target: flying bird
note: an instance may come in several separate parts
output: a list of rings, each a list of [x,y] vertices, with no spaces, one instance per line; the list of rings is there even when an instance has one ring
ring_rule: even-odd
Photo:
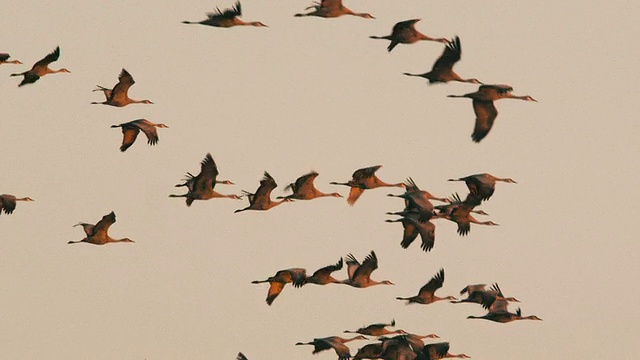
[[[461,59],[461,50],[460,39],[456,36],[452,41],[448,42],[442,55],[438,58],[429,72],[421,74],[404,73],[404,75],[422,77],[428,80],[430,85],[431,84],[439,82],[445,83],[451,81],[466,82],[476,84],[482,84],[480,81],[474,78],[464,79],[460,77],[457,73],[453,71],[453,66]]]
[[[275,299],[282,291],[287,283],[291,283],[297,288],[303,286],[305,282],[306,272],[305,268],[292,268],[290,269],[280,270],[275,275],[264,280],[258,280],[252,281],[253,284],[257,284],[269,282],[270,286],[268,292],[266,300],[267,304],[271,305]]]
[[[418,295],[406,298],[400,297],[395,298],[401,300],[407,300],[407,304],[413,303],[426,304],[430,304],[442,300],[457,300],[454,296],[440,297],[435,295],[435,291],[443,286],[444,280],[444,269],[440,269],[440,271],[426,284],[420,289]]]
[[[82,243],[83,242],[98,245],[103,245],[108,243],[125,242],[129,242],[133,243],[134,241],[128,238],[116,239],[111,238],[108,234],[109,227],[116,222],[116,216],[114,212],[112,212],[102,217],[102,219],[95,225],[87,223],[79,223],[73,226],[82,226],[85,232],[86,236],[84,239],[77,241],[69,241],[68,244]]]
[[[487,289],[485,284],[469,285],[460,291],[460,295],[467,294],[467,298],[456,301],[451,301],[451,303],[476,303],[481,305],[486,309],[490,311],[495,311],[501,306],[505,311],[506,309],[507,302],[520,302],[519,300],[513,297],[505,297],[497,283],[494,283],[491,288]]]
[[[238,18],[238,17],[242,16],[241,5],[238,0],[235,5],[231,8],[223,11],[217,8],[212,12],[205,14],[207,15],[207,19],[195,22],[193,21],[181,21],[185,24],[201,24],[216,27],[227,28],[235,26],[245,26],[243,25],[261,27],[266,27],[268,26],[259,21],[251,22],[245,22]]]
[[[484,201],[489,200],[493,194],[495,190],[496,182],[499,181],[507,183],[517,183],[516,181],[510,178],[499,178],[487,173],[477,174],[455,179],[448,179],[448,181],[464,181],[470,192]]]
[[[503,308],[495,310],[491,310],[486,314],[482,316],[468,316],[467,319],[483,319],[501,323],[506,323],[518,320],[543,320],[536,315],[522,316],[520,307],[517,309],[515,313],[512,313]]]
[[[432,38],[416,30],[414,25],[421,19],[413,19],[400,22],[394,25],[391,34],[386,36],[369,36],[373,39],[383,39],[392,41],[386,49],[390,52],[399,44],[412,44],[422,40],[433,41],[444,43],[448,43],[448,40],[444,38]]]
[[[279,201],[272,201],[270,197],[272,190],[276,188],[277,184],[271,175],[265,171],[263,178],[260,182],[260,185],[255,194],[246,191],[242,191],[248,198],[250,202],[250,206],[234,211],[236,213],[248,210],[255,210],[266,211],[284,202],[289,202],[293,200],[286,198]]]
[[[321,192],[314,186],[314,182],[315,178],[319,175],[317,172],[313,171],[300,177],[293,183],[290,184],[285,187],[285,191],[291,189],[293,192],[293,194],[282,197],[277,197],[277,199],[284,199],[284,198],[300,200],[309,200],[314,199],[320,197],[341,197],[343,196],[336,192],[330,193],[325,193]]]
[[[435,241],[435,225],[430,221],[421,221],[418,217],[418,215],[409,214],[398,219],[387,219],[386,222],[401,222],[403,226],[403,237],[401,241],[401,247],[406,249],[411,245],[419,234],[421,238],[421,247],[423,251],[428,252],[434,247]]]
[[[391,334],[406,334],[406,331],[399,329],[392,331],[387,329],[386,327],[395,327],[395,320],[393,320],[389,323],[377,323],[369,325],[365,327],[360,328],[354,331],[346,330],[345,329],[344,333],[358,333],[364,335],[375,336],[379,336]]]
[[[351,187],[347,201],[352,207],[365,190],[381,187],[405,187],[405,183],[400,183],[392,184],[383,182],[375,175],[376,171],[382,167],[382,165],[379,165],[370,167],[358,169],[352,175],[352,179],[345,183],[333,182],[329,183],[333,185],[343,185]]]
[[[342,0],[321,0],[321,2],[310,6],[304,10],[313,8],[314,11],[307,13],[299,13],[294,15],[298,17],[312,16],[326,18],[332,18],[339,17],[343,15],[351,15],[360,17],[368,19],[376,19],[371,14],[367,13],[356,13],[344,6]]]
[[[10,54],[6,53],[0,53],[0,65],[3,64],[23,64],[21,61],[17,60],[7,60],[10,58]]]
[[[378,260],[374,251],[370,251],[372,252],[364,258],[366,259],[361,263],[351,254],[347,255],[346,259],[348,275],[348,279],[344,280],[342,283],[358,288],[364,288],[376,285],[384,284],[387,285],[394,285],[391,281],[387,280],[379,281],[371,280],[370,276],[373,271],[378,268]]]
[[[448,97],[461,98],[471,98],[476,117],[475,126],[472,136],[473,142],[479,142],[486,137],[491,129],[498,114],[498,112],[493,103],[494,101],[507,98],[538,102],[529,95],[521,96],[512,95],[513,88],[508,85],[481,85],[476,92],[460,95],[448,95]]]
[[[111,89],[109,89],[99,85],[92,91],[102,91],[107,99],[103,102],[93,102],[90,104],[100,104],[109,105],[117,107],[123,107],[133,103],[152,104],[154,103],[149,100],[133,100],[128,97],[128,90],[135,82],[132,76],[123,68],[118,78],[119,82]]]
[[[7,214],[12,214],[15,209],[17,205],[16,201],[34,201],[31,197],[16,198],[15,196],[8,194],[2,194],[0,197],[0,215],[3,211]]]
[[[339,360],[346,360],[351,358],[350,352],[349,348],[344,343],[356,340],[368,340],[365,336],[359,335],[352,338],[344,338],[336,336],[327,337],[323,338],[317,338],[310,342],[305,343],[299,342],[294,345],[313,345],[314,349],[312,353],[315,354],[325,350],[331,349],[333,348],[337,354]]]
[[[333,265],[329,265],[319,269],[315,271],[312,275],[305,278],[304,283],[306,284],[308,283],[320,285],[324,285],[332,283],[342,283],[342,281],[336,279],[330,274],[343,268],[343,259],[341,258],[337,264]]]
[[[451,203],[446,205],[440,205],[435,207],[441,212],[436,216],[439,218],[445,218],[456,223],[458,227],[457,232],[460,236],[465,236],[471,231],[471,223],[490,226],[497,226],[500,225],[491,221],[480,221],[471,215],[471,213],[487,214],[481,210],[473,210],[476,206],[480,205],[481,199],[472,193],[468,194],[464,201],[462,201],[457,193],[451,197]]]
[[[57,70],[53,70],[48,67],[50,63],[57,61],[60,55],[60,49],[58,45],[55,50],[34,64],[30,70],[20,73],[14,73],[9,76],[23,76],[24,78],[18,86],[20,87],[27,84],[34,83],[42,77],[48,74],[59,73],[61,72],[70,73],[69,69],[63,68]]]
[[[171,194],[169,197],[185,197],[187,206],[190,206],[194,200],[208,200],[214,198],[222,198],[241,199],[241,197],[237,195],[224,195],[214,191],[215,184],[228,184],[232,186],[233,182],[226,180],[216,180],[219,173],[217,166],[210,153],[207,153],[205,157],[201,162],[201,170],[199,174],[195,176],[188,172],[183,183],[175,185],[177,187],[187,187],[188,191],[186,194],[180,195]]]
[[[149,145],[155,145],[159,140],[156,128],[168,128],[167,125],[161,123],[159,124],[153,123],[145,119],[137,119],[129,122],[111,126],[111,128],[116,128],[120,127],[122,129],[123,139],[120,149],[123,152],[127,150],[135,141],[141,130],[146,135]]]

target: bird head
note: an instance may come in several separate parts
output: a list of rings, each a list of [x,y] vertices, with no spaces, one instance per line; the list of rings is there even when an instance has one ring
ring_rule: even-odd
[[[218,183],[228,185],[235,185],[235,183],[234,183],[229,180],[223,180],[216,183]]]
[[[530,101],[539,102],[536,100],[532,97],[528,95],[527,95],[523,97],[523,100],[528,101]]]
[[[142,100],[141,103],[146,104],[154,104],[152,101],[148,100],[144,99],[146,100]]]
[[[329,195],[333,197],[338,197],[342,198],[343,196],[340,194],[336,192],[332,193]]]
[[[157,124],[156,127],[161,128],[170,128],[166,125],[161,123],[159,124]]]
[[[121,242],[125,242],[134,243],[134,241],[128,238],[124,238],[119,241]]]
[[[60,72],[71,73],[68,69],[64,68],[62,68],[57,71]]]
[[[526,319],[537,320],[542,321],[542,319],[535,315],[531,315],[525,318],[528,318]]]
[[[261,22],[254,22],[250,24],[253,26],[260,27],[268,27],[267,25]]]

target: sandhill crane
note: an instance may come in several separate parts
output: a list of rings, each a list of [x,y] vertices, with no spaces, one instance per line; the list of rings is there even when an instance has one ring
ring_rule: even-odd
[[[15,196],[8,194],[2,194],[0,197],[0,215],[3,211],[7,214],[12,214],[15,209],[18,201],[34,201],[31,197],[16,198]]]
[[[481,225],[494,226],[500,225],[491,221],[479,221],[470,214],[473,212],[485,215],[487,214],[480,210],[473,210],[475,206],[479,205],[481,201],[480,198],[470,193],[464,201],[461,201],[459,196],[456,192],[451,198],[451,204],[437,207],[441,211],[437,217],[444,218],[454,222],[458,225],[457,233],[461,236],[465,236],[469,233],[471,228],[470,224],[473,223]]]
[[[435,215],[433,204],[429,201],[432,199],[450,203],[450,200],[446,198],[442,198],[434,196],[427,191],[420,189],[413,180],[412,178],[408,178],[405,184],[405,193],[397,195],[395,194],[387,194],[391,197],[399,197],[405,199],[405,207],[404,211],[397,213],[387,213],[389,214],[406,216],[410,214],[416,214],[421,222],[425,222]]]
[[[422,350],[424,357],[419,358],[422,360],[433,360],[447,358],[470,358],[467,354],[453,354],[449,353],[450,346],[448,342],[442,342],[438,343],[429,344],[425,345]]]
[[[476,84],[482,84],[480,81],[474,78],[466,79],[461,78],[458,74],[453,71],[453,65],[461,59],[461,49],[460,40],[457,36],[447,44],[443,53],[436,61],[430,71],[426,73],[420,74],[404,73],[404,75],[422,77],[428,80],[430,84],[441,82],[445,83],[451,81],[466,82]]]
[[[382,181],[375,175],[376,171],[382,167],[382,165],[378,165],[370,167],[358,169],[352,175],[352,179],[345,183],[334,182],[330,182],[330,184],[337,185],[342,185],[349,186],[351,189],[347,201],[352,207],[365,190],[381,187],[405,187],[404,183],[389,184]]]
[[[376,19],[371,14],[365,13],[356,13],[349,9],[343,5],[342,0],[321,0],[321,2],[308,7],[305,10],[313,8],[315,10],[308,13],[300,13],[293,15],[297,17],[313,16],[325,18],[332,18],[339,17],[343,15],[351,15],[360,17],[368,19]]]
[[[108,230],[111,225],[116,222],[116,216],[113,211],[102,217],[102,219],[95,225],[87,223],[79,223],[73,226],[82,226],[85,232],[86,236],[84,239],[77,241],[69,241],[68,244],[82,243],[83,242],[98,245],[103,245],[108,243],[125,242],[129,242],[133,243],[134,241],[128,238],[116,239],[111,238],[108,234]]]
[[[242,209],[235,210],[236,213],[248,210],[257,210],[266,211],[284,202],[289,202],[293,200],[286,198],[279,201],[272,201],[270,197],[271,191],[277,187],[275,180],[265,171],[263,179],[260,181],[260,185],[255,194],[243,190],[243,192],[248,198],[251,204],[247,207]]]
[[[344,280],[342,283],[359,288],[364,288],[380,284],[393,285],[393,284],[390,280],[377,281],[371,280],[370,276],[373,271],[378,268],[378,260],[374,251],[371,251],[371,253],[365,257],[365,259],[362,264],[351,254],[347,254],[347,262],[348,279]]]
[[[132,76],[123,68],[118,78],[119,82],[115,85],[113,89],[109,89],[99,85],[92,91],[102,91],[107,99],[103,102],[93,102],[90,104],[101,104],[119,107],[123,107],[132,103],[153,104],[150,100],[133,100],[128,97],[128,90],[135,82]]]
[[[493,194],[495,190],[496,182],[499,181],[509,183],[518,183],[510,178],[499,178],[487,173],[482,174],[478,174],[470,175],[465,177],[454,179],[448,179],[448,181],[464,181],[466,185],[471,193],[477,196],[484,201],[489,200]]]
[[[207,153],[201,164],[201,170],[197,177],[188,172],[184,183],[175,185],[177,187],[187,186],[188,190],[187,194],[179,195],[170,194],[169,197],[185,197],[187,206],[190,206],[194,200],[208,200],[214,198],[222,198],[241,199],[241,197],[233,194],[229,195],[223,195],[213,190],[216,184],[220,183],[225,184],[233,184],[233,182],[226,180],[217,180],[218,172],[217,166],[210,153]]]
[[[56,70],[52,70],[47,66],[51,63],[57,61],[60,55],[60,49],[58,45],[55,50],[34,64],[30,70],[20,73],[14,73],[9,76],[25,76],[21,82],[18,86],[20,87],[26,84],[34,83],[42,77],[48,74],[58,73],[62,72],[66,73],[70,73],[69,69],[63,68]]]
[[[369,325],[365,327],[360,328],[354,331],[346,330],[345,329],[344,333],[358,333],[364,335],[375,336],[379,336],[391,334],[407,334],[404,330],[400,329],[392,331],[385,328],[389,326],[394,328],[395,324],[395,320],[393,320],[389,323],[377,323]]]
[[[529,95],[521,96],[512,95],[513,88],[508,85],[481,85],[477,92],[460,95],[448,95],[448,97],[455,97],[460,98],[464,97],[473,99],[473,106],[476,117],[474,130],[471,137],[474,142],[480,142],[489,133],[498,114],[498,112],[493,103],[496,100],[507,98],[538,102]]]
[[[418,295],[410,297],[405,298],[401,297],[396,297],[396,299],[401,300],[407,300],[407,304],[413,303],[426,304],[430,304],[442,300],[457,300],[454,296],[440,297],[434,294],[436,290],[442,287],[444,282],[444,269],[440,269],[440,271],[426,284],[420,289]]]
[[[421,238],[421,247],[423,251],[428,252],[434,247],[435,241],[435,226],[432,222],[428,221],[423,222],[419,220],[417,215],[409,214],[398,219],[387,219],[386,222],[401,222],[403,226],[403,237],[401,243],[401,247],[406,249],[412,244],[419,234]]]
[[[487,289],[485,284],[469,285],[463,289],[460,293],[462,295],[466,293],[469,294],[467,298],[456,301],[451,301],[451,303],[474,303],[481,304],[486,309],[496,308],[501,305],[494,305],[495,301],[502,300],[505,302],[520,302],[519,300],[513,297],[505,297],[497,283],[494,283],[491,288]]]
[[[337,354],[339,360],[346,360],[351,358],[350,352],[349,348],[344,343],[356,340],[368,340],[365,336],[359,335],[352,338],[344,338],[336,336],[327,337],[323,338],[317,338],[310,342],[305,343],[299,342],[294,345],[313,345],[314,347],[313,354],[319,353],[319,352],[333,348]]]
[[[199,24],[217,27],[227,28],[235,26],[245,26],[268,27],[261,22],[245,22],[237,17],[242,16],[241,5],[238,0],[232,8],[222,11],[217,7],[214,12],[207,13],[207,19],[195,22],[191,21],[181,21],[185,24]]]
[[[17,60],[7,60],[10,58],[10,54],[6,53],[0,53],[0,65],[3,64],[23,64],[21,61]]]
[[[319,269],[315,271],[312,275],[305,278],[304,283],[308,283],[320,285],[324,285],[332,283],[342,283],[342,281],[338,280],[331,276],[331,273],[343,269],[343,259],[341,258],[337,264],[333,265],[329,265]]]
[[[341,197],[343,196],[336,192],[330,193],[324,193],[315,188],[314,183],[315,178],[319,175],[317,172],[313,171],[300,177],[293,183],[290,184],[285,187],[285,191],[289,189],[293,190],[293,194],[283,197],[277,197],[277,199],[285,199],[283,198],[302,200],[309,200],[314,199],[320,197]]]
[[[357,353],[354,355],[353,360],[368,359],[378,359],[382,353],[383,349],[383,343],[381,342],[376,343],[368,344],[358,349]]]
[[[153,123],[145,119],[138,119],[129,122],[111,126],[111,128],[116,128],[120,127],[122,129],[123,139],[120,149],[123,152],[127,150],[135,141],[140,131],[142,131],[147,137],[149,145],[155,145],[159,140],[156,128],[168,128],[168,126],[162,123],[158,124]]]
[[[421,19],[413,19],[400,22],[394,25],[391,34],[386,36],[369,36],[373,39],[381,39],[392,40],[387,49],[390,53],[398,44],[412,44],[418,41],[423,40],[434,41],[444,43],[448,43],[448,40],[444,38],[433,38],[421,33],[415,29],[415,24]]]
[[[292,283],[294,287],[298,288],[304,285],[306,274],[306,269],[302,268],[292,268],[278,271],[275,275],[264,280],[256,280],[251,282],[254,284],[269,282],[270,286],[266,300],[267,304],[271,305],[275,299],[282,291],[284,287],[287,283]]]
[[[237,356],[236,360],[248,360],[246,356],[241,352],[239,352]]]
[[[471,315],[466,318],[471,319],[483,319],[501,323],[506,323],[518,320],[543,320],[535,315],[531,315],[523,317],[521,313],[521,308],[517,308],[516,313],[511,313],[505,309],[490,311],[483,316],[473,316]]]

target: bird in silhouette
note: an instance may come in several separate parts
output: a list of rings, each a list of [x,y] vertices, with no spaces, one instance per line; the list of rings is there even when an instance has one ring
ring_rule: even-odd
[[[411,44],[423,40],[434,41],[444,43],[448,43],[448,40],[444,38],[432,38],[416,30],[414,25],[421,19],[412,19],[400,22],[399,22],[393,26],[392,33],[386,36],[369,36],[373,39],[383,39],[392,41],[386,49],[390,52],[399,44]]]
[[[365,259],[362,264],[351,254],[347,254],[346,260],[348,275],[348,279],[344,280],[342,283],[359,288],[364,288],[376,285],[384,284],[387,285],[394,285],[390,280],[377,281],[371,280],[370,276],[373,271],[378,268],[378,260],[374,251],[371,251],[371,253],[365,257]]]
[[[347,201],[352,207],[365,190],[381,187],[405,187],[405,183],[400,183],[392,184],[383,182],[375,175],[376,171],[382,167],[382,165],[378,165],[370,167],[358,169],[352,175],[352,179],[345,183],[334,182],[330,182],[330,184],[337,185],[343,185],[351,187]]]
[[[314,199],[320,197],[341,197],[343,196],[336,192],[330,193],[324,193],[315,188],[314,183],[315,178],[319,175],[317,172],[313,171],[300,177],[293,183],[290,184],[285,187],[285,191],[291,189],[293,192],[293,194],[282,197],[277,197],[277,199],[284,199],[284,198],[300,200],[309,200]]]
[[[333,265],[329,265],[321,268],[315,271],[312,275],[305,278],[304,283],[306,284],[308,283],[320,285],[324,285],[332,283],[342,283],[342,281],[336,279],[330,274],[343,268],[343,259],[341,258],[337,264]]]
[[[191,21],[183,21],[184,24],[199,24],[216,27],[227,28],[235,26],[245,26],[268,27],[261,22],[245,22],[238,18],[242,16],[241,5],[238,0],[235,5],[231,8],[223,11],[217,8],[212,12],[205,14],[207,15],[207,19],[195,22]]]
[[[0,216],[3,210],[7,214],[12,214],[15,209],[17,205],[17,201],[35,201],[29,197],[18,198],[12,195],[8,194],[2,194],[0,197]]]
[[[17,60],[7,60],[10,58],[10,54],[6,53],[0,53],[0,65],[3,64],[23,64],[21,61]]]
[[[330,349],[334,349],[338,356],[338,360],[346,360],[351,358],[350,352],[349,348],[344,343],[357,340],[367,340],[366,336],[359,335],[352,338],[344,338],[336,336],[327,337],[323,338],[317,338],[310,342],[305,343],[301,342],[296,343],[295,345],[313,345],[314,347],[313,354],[316,354],[322,351]]]
[[[306,269],[302,268],[292,268],[278,271],[275,275],[264,280],[258,280],[252,281],[253,284],[257,284],[269,282],[270,286],[266,300],[267,304],[271,305],[275,299],[282,291],[287,283],[291,283],[297,288],[303,286],[305,282],[306,273]]]
[[[401,300],[407,300],[407,304],[413,303],[426,304],[430,304],[442,300],[457,300],[454,296],[440,297],[435,295],[435,291],[443,286],[444,280],[444,269],[440,269],[440,271],[426,284],[420,289],[418,295],[406,298],[400,297],[395,298]]]
[[[461,78],[457,73],[453,71],[453,66],[461,59],[461,46],[459,37],[455,37],[452,41],[448,42],[442,55],[438,58],[429,72],[421,74],[404,73],[404,75],[422,77],[428,80],[430,84],[441,82],[444,83],[451,81],[466,82],[476,84],[482,84],[480,81],[474,78],[466,79]]]
[[[464,97],[471,98],[476,118],[474,130],[471,137],[474,142],[479,142],[486,137],[491,129],[498,114],[498,112],[493,103],[494,101],[507,98],[538,102],[529,95],[521,96],[512,95],[513,88],[508,85],[481,85],[476,92],[460,95],[448,95],[448,97],[460,98]]]
[[[289,202],[293,200],[286,198],[279,201],[272,201],[270,197],[272,190],[276,188],[277,184],[271,175],[265,171],[263,178],[260,182],[260,185],[255,194],[246,191],[242,191],[248,198],[251,204],[247,207],[242,209],[235,210],[236,213],[248,210],[255,210],[266,211],[284,202]]]
[[[81,242],[97,245],[103,245],[108,243],[125,242],[135,242],[128,238],[118,239],[111,238],[108,234],[109,227],[116,222],[116,216],[114,212],[112,212],[102,217],[102,219],[95,225],[87,223],[79,223],[73,226],[82,226],[86,235],[84,239],[77,241],[69,241],[68,244],[83,243]]]
[[[248,360],[246,356],[241,352],[239,352],[237,356],[236,360]]]
[[[360,328],[354,331],[346,330],[345,329],[344,333],[358,333],[364,335],[375,336],[379,336],[393,334],[406,334],[406,331],[399,329],[391,331],[385,327],[395,327],[395,320],[393,320],[389,323],[379,323],[371,324],[365,327]]]
[[[135,141],[141,130],[146,135],[149,145],[155,145],[159,140],[156,128],[168,128],[168,126],[162,123],[158,124],[153,123],[145,119],[137,119],[129,122],[111,126],[111,128],[116,128],[120,127],[122,129],[123,139],[120,149],[123,152],[127,150]]]
[[[470,192],[484,201],[489,200],[493,194],[495,190],[496,182],[499,181],[509,183],[518,183],[510,178],[499,178],[487,173],[482,174],[477,174],[455,179],[448,179],[448,181],[464,181]]]
[[[503,308],[497,309],[491,310],[486,314],[482,316],[473,316],[471,315],[466,318],[471,319],[483,319],[501,323],[506,323],[518,320],[543,320],[536,315],[522,316],[520,307],[517,309],[515,313],[512,313]]]
[[[57,70],[53,70],[49,68],[49,64],[53,62],[57,61],[60,55],[60,48],[56,46],[56,49],[42,59],[35,63],[31,69],[27,71],[20,73],[14,73],[9,76],[23,76],[23,80],[21,82],[18,86],[20,87],[24,85],[34,83],[42,77],[48,74],[59,73],[61,72],[70,73],[69,69],[63,68]]]
[[[298,17],[312,16],[326,18],[332,18],[339,17],[343,15],[351,15],[360,17],[368,19],[376,19],[371,14],[367,13],[356,13],[344,6],[342,0],[322,0],[318,3],[314,3],[314,5],[308,6],[305,10],[313,8],[314,11],[307,13],[299,13],[294,15]]]
[[[153,104],[150,100],[133,100],[128,97],[128,90],[135,82],[132,76],[123,68],[118,78],[119,82],[115,85],[113,89],[109,89],[99,85],[92,91],[102,91],[107,99],[103,102],[93,102],[90,104],[101,104],[119,107],[123,107],[132,103]]]
[[[190,206],[194,200],[208,200],[214,198],[222,198],[241,199],[241,197],[233,194],[229,195],[221,194],[213,190],[216,184],[233,184],[233,182],[226,180],[216,180],[219,173],[217,166],[209,152],[201,162],[201,170],[199,174],[195,176],[188,172],[183,183],[175,185],[177,187],[187,187],[188,191],[186,194],[180,195],[171,194],[169,197],[185,197],[187,206]]]

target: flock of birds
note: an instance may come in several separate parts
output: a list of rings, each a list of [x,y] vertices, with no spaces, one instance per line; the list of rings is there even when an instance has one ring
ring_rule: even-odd
[[[435,196],[419,188],[410,177],[405,182],[387,183],[376,177],[380,165],[357,169],[349,181],[328,183],[349,187],[347,203],[353,206],[365,191],[383,187],[401,187],[405,193],[387,195],[404,199],[404,210],[386,213],[399,217],[386,222],[400,222],[403,227],[401,247],[408,248],[420,235],[422,251],[429,252],[435,247],[435,219],[445,219],[456,223],[458,235],[468,235],[472,224],[497,226],[493,221],[479,221],[472,214],[489,215],[477,207],[492,197],[497,182],[517,183],[509,178],[499,178],[485,173],[447,180],[465,182],[469,192],[464,200],[456,193],[448,198]],[[507,98],[535,101],[531,96],[514,96],[509,85],[487,85],[474,78],[464,79],[452,70],[461,57],[460,37],[449,39],[430,37],[416,30],[415,26],[419,19],[398,22],[388,36],[371,36],[371,38],[389,40],[388,51],[392,51],[398,44],[412,44],[422,40],[445,43],[445,49],[430,71],[422,74],[405,73],[405,75],[425,78],[431,83],[455,81],[481,85],[477,92],[449,96],[471,98],[476,118],[472,139],[479,143],[489,132],[497,116],[494,101]],[[313,345],[313,354],[333,348],[339,360],[352,359],[350,350],[345,343],[357,340],[369,340],[366,336],[377,337],[377,342],[365,345],[354,354],[353,359],[382,359],[389,360],[414,359],[469,358],[464,354],[450,354],[448,342],[425,344],[423,338],[439,338],[437,334],[415,335],[402,329],[392,330],[386,328],[395,326],[395,320],[390,323],[373,324],[353,331],[343,332],[359,334],[351,338],[336,336],[316,338],[308,342],[299,342],[294,345]],[[314,171],[303,175],[285,187],[291,194],[272,199],[271,194],[278,184],[266,170],[255,193],[244,191],[240,194],[222,194],[214,190],[217,184],[234,185],[231,180],[218,180],[219,171],[211,154],[206,154],[197,175],[188,172],[182,182],[174,186],[186,188],[186,193],[168,195],[172,197],[184,198],[188,207],[196,200],[207,200],[216,198],[249,199],[249,205],[234,212],[241,212],[249,210],[267,211],[283,203],[327,197],[344,197],[338,192],[322,192],[316,188],[314,182],[319,174]],[[372,250],[361,263],[351,253],[334,264],[322,267],[309,276],[304,268],[291,268],[277,271],[275,275],[262,280],[254,280],[254,284],[269,283],[266,301],[270,306],[290,282],[295,289],[310,284],[322,285],[341,284],[357,288],[365,288],[377,285],[394,285],[390,280],[371,280],[371,273],[378,268],[378,257]],[[467,317],[505,323],[520,320],[542,320],[535,315],[523,316],[519,308],[514,312],[509,311],[508,304],[520,301],[513,297],[506,297],[496,282],[489,287],[485,284],[467,285],[459,294],[468,296],[460,300],[453,296],[439,296],[434,293],[444,285],[445,269],[441,269],[413,296],[395,298],[411,304],[430,304],[445,300],[454,303],[477,303],[488,311],[485,315]],[[113,89],[100,86],[93,90],[103,92],[105,101],[90,103],[122,107],[132,104],[154,104],[149,100],[135,100],[128,97],[128,90],[135,82],[130,73],[123,68]],[[111,126],[122,130],[123,140],[119,150],[123,152],[132,146],[141,131],[146,135],[149,146],[159,143],[157,128],[169,128],[164,124],[157,124],[145,119],[139,119]],[[95,224],[81,222],[73,226],[82,226],[86,237],[67,244],[84,243],[99,245],[118,242],[134,242],[128,238],[116,239],[109,237],[108,230],[116,221],[116,214],[112,211]],[[217,9],[201,21],[182,21],[186,24],[199,24],[216,27],[250,26],[267,27],[261,21],[245,22],[238,18],[243,14],[238,1],[232,8],[224,10]],[[306,9],[312,12],[295,14],[296,18],[310,16],[329,18],[350,15],[371,19],[376,18],[367,13],[356,13],[344,6],[341,0],[323,0]],[[33,84],[46,74],[71,72],[64,68],[53,70],[48,66],[60,58],[60,47],[53,51],[24,72],[10,74],[24,77],[18,86]],[[29,197],[18,198],[4,193],[0,198],[0,213],[12,214],[18,201],[34,201]],[[10,60],[10,54],[0,53],[0,64],[23,64],[18,60]],[[331,275],[343,268],[346,262],[347,277],[342,281]],[[239,352],[237,360],[248,359]],[[431,200],[440,201],[441,205],[433,205]]]

